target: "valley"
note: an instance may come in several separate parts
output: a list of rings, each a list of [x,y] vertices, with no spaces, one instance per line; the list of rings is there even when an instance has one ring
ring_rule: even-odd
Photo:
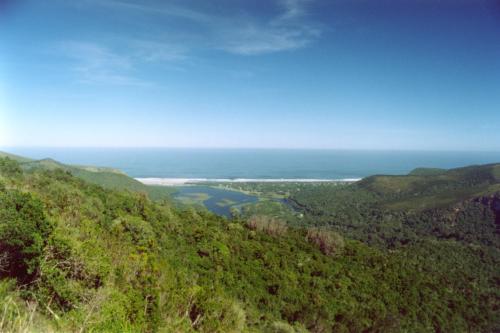
[[[4,311],[1,327],[3,331],[91,331],[296,332],[398,332],[402,331],[493,332],[499,328],[498,316],[500,251],[498,228],[500,205],[498,164],[467,167],[436,172],[418,171],[405,176],[372,176],[355,183],[256,183],[176,188],[139,186],[125,174],[106,169],[69,166],[50,160],[34,161],[8,155],[0,159],[0,244],[3,249],[0,298]]]

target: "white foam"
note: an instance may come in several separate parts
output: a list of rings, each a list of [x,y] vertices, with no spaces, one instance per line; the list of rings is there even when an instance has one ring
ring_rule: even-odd
[[[269,179],[261,179],[239,178],[232,179],[200,178],[134,178],[143,184],[148,185],[174,186],[190,184],[211,183],[282,183],[314,183],[337,182],[355,182],[361,180],[361,178],[330,179],[315,179],[305,178],[293,179],[289,178]]]

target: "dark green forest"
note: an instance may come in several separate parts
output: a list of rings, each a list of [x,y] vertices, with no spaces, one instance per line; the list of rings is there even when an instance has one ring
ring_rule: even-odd
[[[479,246],[498,248],[500,244],[499,230],[500,220],[500,165],[484,165],[449,170],[436,173],[436,169],[418,169],[405,176],[372,176],[350,185],[317,184],[312,186],[304,186],[291,193],[288,200],[298,210],[305,214],[300,224],[326,226],[342,233],[350,238],[357,239],[367,244],[385,248],[395,248],[425,239],[452,240],[464,245],[475,244]]]
[[[499,165],[480,166],[446,171],[416,172],[407,176],[374,176],[352,185],[309,184],[290,192],[287,199],[304,217],[295,223],[263,215],[227,219],[193,208],[177,208],[163,190],[127,187],[122,174],[104,171],[116,175],[113,181],[94,170],[79,171],[73,168],[41,166],[29,161],[0,157],[0,331],[13,332],[315,332],[499,332],[500,263],[499,242],[500,206]]]

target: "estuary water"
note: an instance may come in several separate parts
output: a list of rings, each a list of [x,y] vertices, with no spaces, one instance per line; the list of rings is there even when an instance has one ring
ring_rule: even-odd
[[[157,148],[0,148],[4,151],[36,159],[40,159],[49,157],[67,164],[89,165],[119,168],[130,176],[137,178],[202,179],[244,179],[265,180],[282,179],[286,180],[299,179],[304,180],[319,179],[323,180],[356,179],[375,174],[405,174],[417,167],[453,168],[470,165],[500,162],[500,152],[392,151],[340,150],[253,149],[209,149]]]
[[[259,197],[247,194],[241,192],[204,186],[180,186],[176,188],[176,192],[173,194],[173,198],[185,203],[196,203],[203,204],[207,209],[216,214],[222,216],[231,217],[231,210],[233,207],[238,209],[243,205],[257,202]]]

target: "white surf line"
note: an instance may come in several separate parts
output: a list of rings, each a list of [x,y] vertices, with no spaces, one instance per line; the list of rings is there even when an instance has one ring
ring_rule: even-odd
[[[362,179],[360,178],[330,179],[310,179],[306,178],[302,179],[291,179],[287,178],[271,179],[249,179],[245,178],[225,179],[203,178],[134,178],[138,181],[146,185],[174,186],[190,184],[211,183],[312,183],[335,182],[356,182]]]

